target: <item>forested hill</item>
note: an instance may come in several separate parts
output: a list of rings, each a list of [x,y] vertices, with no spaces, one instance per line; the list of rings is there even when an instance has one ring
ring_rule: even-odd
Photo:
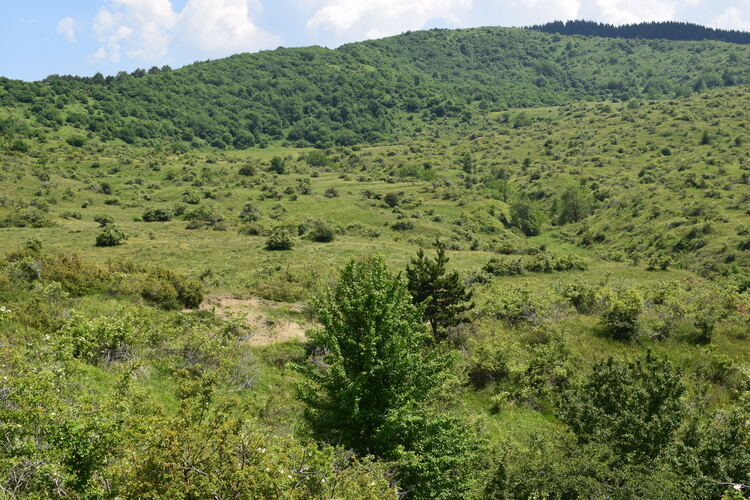
[[[682,41],[694,41],[711,40],[742,44],[750,44],[750,33],[744,31],[715,29],[692,23],[676,22],[672,21],[664,22],[650,22],[617,26],[613,25],[582,20],[576,20],[565,22],[559,21],[533,26],[530,29],[548,33],[568,35],[580,35],[615,38],[642,39],[662,39]]]
[[[346,45],[334,50],[317,47],[286,49],[239,55],[220,60],[196,63],[178,70],[153,68],[104,78],[101,74],[91,78],[51,76],[40,82],[30,83],[0,79],[0,117],[25,115],[47,128],[71,126],[108,140],[118,138],[130,143],[176,142],[202,146],[245,148],[283,138],[294,145],[328,146],[387,140],[397,137],[403,119],[438,120],[447,116],[468,116],[477,112],[560,104],[577,100],[648,98],[671,98],[710,88],[750,82],[750,47],[711,41],[691,42],[568,37],[529,30],[490,27],[464,30],[436,30],[408,33],[395,37]],[[7,119],[3,128],[11,129],[17,125]]]

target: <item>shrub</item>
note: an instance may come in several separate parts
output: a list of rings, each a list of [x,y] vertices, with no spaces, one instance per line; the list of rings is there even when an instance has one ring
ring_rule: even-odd
[[[580,282],[574,283],[568,285],[561,290],[561,295],[570,302],[579,314],[589,314],[596,308],[598,301],[598,292],[596,288],[587,284]]]
[[[581,258],[573,254],[558,255],[545,252],[540,252],[533,257],[526,267],[529,271],[549,273],[556,271],[561,272],[573,270],[586,270],[588,266],[586,262]]]
[[[335,236],[335,232],[333,228],[324,221],[317,220],[312,222],[311,227],[307,233],[309,237],[312,241],[323,243],[333,241]]]
[[[88,320],[76,315],[63,326],[56,334],[58,342],[70,349],[73,357],[91,362],[112,361],[125,358],[137,338],[131,319],[127,316],[103,317]]]
[[[313,150],[308,153],[305,157],[306,162],[309,166],[318,167],[323,167],[331,165],[332,162],[324,152],[319,150]]]
[[[52,221],[47,213],[39,208],[31,206],[26,208],[16,209],[4,220],[0,222],[0,227],[24,227],[39,228],[53,225]]]
[[[389,207],[394,208],[399,204],[401,200],[401,195],[398,193],[392,192],[386,194],[383,198],[383,200]]]
[[[239,214],[239,219],[245,222],[256,222],[261,218],[262,214],[260,210],[251,203],[248,203],[244,205]]]
[[[571,187],[564,191],[560,198],[558,217],[557,223],[561,225],[579,221],[586,217],[591,213],[592,205],[592,198],[589,193],[585,191],[582,187]]]
[[[110,225],[105,227],[102,231],[96,238],[96,246],[101,247],[110,247],[119,245],[127,238],[126,234],[114,225]]]
[[[481,389],[491,383],[496,382],[510,375],[510,363],[511,355],[506,344],[495,334],[484,332],[471,337],[468,341],[468,371],[469,379],[474,387]]]
[[[186,220],[193,222],[195,227],[199,227],[203,224],[215,224],[224,220],[224,217],[219,208],[212,205],[198,205],[200,206],[195,206],[186,210],[182,217]]]
[[[331,187],[326,189],[324,195],[329,198],[339,197],[338,191],[333,187]]]
[[[203,291],[200,282],[175,272],[160,268],[153,268],[148,271],[149,277],[153,279],[149,281],[150,285],[155,287],[150,290],[146,287],[142,287],[142,296],[163,307],[169,309],[177,309],[181,306],[187,308],[194,309],[199,307],[203,300]],[[174,290],[175,293],[173,298],[170,288]],[[155,281],[162,282],[158,285]]]
[[[601,321],[608,334],[617,340],[628,341],[632,340],[637,336],[640,331],[640,317],[644,308],[644,300],[641,294],[635,289],[629,289],[624,292],[614,295],[610,295],[604,312]]]
[[[256,175],[257,171],[257,169],[254,164],[248,163],[244,165],[238,171],[239,175],[246,176],[252,176]]]
[[[282,251],[291,250],[294,245],[294,240],[293,235],[289,228],[282,226],[276,226],[271,232],[266,242],[265,249],[272,251]]]
[[[485,265],[483,269],[487,272],[496,276],[512,276],[524,274],[525,269],[521,259],[495,258],[491,258]]]
[[[9,145],[9,150],[14,152],[27,153],[30,149],[29,144],[25,141],[20,139],[16,139]]]
[[[182,199],[184,203],[192,205],[196,205],[199,204],[201,199],[199,195],[194,191],[188,191],[184,193],[183,192],[183,197]]]
[[[656,358],[650,351],[644,356],[632,362],[620,362],[611,357],[594,365],[591,372],[582,383],[561,399],[560,414],[563,421],[569,425],[581,443],[598,442],[612,447],[621,457],[644,463],[654,459],[674,440],[676,431],[682,421],[685,409],[682,399],[685,389],[679,372],[673,369],[668,360]]]
[[[283,158],[277,156],[272,158],[269,168],[269,171],[276,173],[280,175],[285,173],[285,163]]]
[[[414,229],[414,224],[410,221],[397,221],[397,222],[392,225],[391,224],[391,229],[397,231],[403,231],[410,230]]]
[[[488,297],[481,310],[485,315],[512,323],[519,323],[524,322],[538,324],[549,314],[549,302],[543,298],[536,295],[527,288],[510,287],[496,291]]]
[[[67,138],[66,141],[68,144],[74,147],[81,147],[85,145],[86,143],[86,139],[82,136],[78,135],[74,135]]]
[[[511,206],[511,224],[522,231],[527,236],[534,236],[539,234],[544,220],[544,212],[534,203],[527,200],[520,200],[515,202]]]
[[[151,208],[144,211],[142,218],[144,222],[165,222],[171,220],[173,213],[171,209],[163,207],[156,208]]]
[[[102,215],[104,214],[95,216],[93,220],[98,223],[100,227],[104,227],[110,225],[114,223],[114,218],[108,215]]]

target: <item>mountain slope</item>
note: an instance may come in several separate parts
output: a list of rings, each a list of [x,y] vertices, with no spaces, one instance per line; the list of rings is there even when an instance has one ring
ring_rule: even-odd
[[[107,140],[117,138],[127,142],[182,141],[198,145],[243,148],[284,138],[298,145],[349,145],[362,142],[371,143],[396,137],[405,112],[427,121],[446,116],[467,116],[478,111],[562,104],[577,100],[591,100],[674,97],[713,87],[750,82],[750,47],[714,42],[678,42],[567,37],[526,30],[499,28],[480,28],[464,30],[433,30],[347,45],[335,50],[319,48],[282,49],[194,64],[175,71],[158,68],[110,77],[81,78],[52,76],[36,84],[0,79],[0,105],[6,108],[20,108],[45,126],[56,128],[67,124],[82,128]]]

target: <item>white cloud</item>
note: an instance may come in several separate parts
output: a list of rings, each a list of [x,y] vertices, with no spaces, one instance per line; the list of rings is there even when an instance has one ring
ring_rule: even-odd
[[[551,19],[560,20],[570,20],[578,18],[581,8],[581,0],[520,0],[520,4],[524,6],[528,9],[535,9],[539,13],[538,17],[540,22]],[[514,7],[518,6],[518,2],[513,2]]]
[[[674,17],[678,2],[674,0],[595,0],[596,5],[600,11],[602,21],[614,24],[621,24],[636,23],[646,21],[663,21],[675,19]]]
[[[280,40],[276,37],[267,33],[256,25],[251,17],[252,11],[259,12],[262,6],[258,3],[241,0],[190,0],[180,15],[180,38],[189,44],[209,54],[225,54],[238,51],[246,51],[272,47],[279,44]]]
[[[474,0],[325,0],[307,23],[308,30],[322,29],[333,31],[340,37],[364,36],[370,38],[396,34],[408,30],[422,28],[429,20],[440,19],[457,24],[461,22],[461,14],[465,13],[473,6]]]
[[[109,0],[108,5],[101,9],[94,22],[93,28],[100,46],[96,53],[91,55],[91,59],[107,59],[113,62],[119,61],[123,52],[128,58],[156,64],[165,60],[172,49],[189,48],[193,57],[221,57],[240,51],[248,51],[271,47],[279,44],[279,40],[260,29],[250,17],[260,11],[260,4],[255,0],[189,0],[181,12],[176,12],[170,0]]]
[[[62,35],[65,39],[71,43],[76,43],[76,36],[75,23],[74,19],[70,17],[66,17],[59,22],[57,26],[57,32]]]
[[[710,23],[714,27],[724,29],[734,29],[750,31],[750,0],[746,0],[739,3],[744,4],[740,7],[736,6],[729,6]]]

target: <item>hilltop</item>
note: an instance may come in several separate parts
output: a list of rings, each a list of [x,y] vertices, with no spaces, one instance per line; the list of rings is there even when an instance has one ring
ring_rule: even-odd
[[[711,88],[750,82],[750,47],[716,42],[675,42],[572,37],[568,38],[526,30],[503,28],[458,29],[407,33],[395,37],[346,45],[334,50],[317,47],[276,50],[193,64],[177,70],[155,68],[104,78],[101,74],[91,78],[52,76],[34,84],[0,79],[0,106],[24,111],[45,127],[75,126],[105,140],[119,139],[144,145],[162,142],[241,149],[282,139],[293,145],[322,147],[387,141],[399,138],[405,119],[419,119],[429,121],[448,116],[469,118],[471,114],[515,108],[565,104],[573,101],[687,96]]]

